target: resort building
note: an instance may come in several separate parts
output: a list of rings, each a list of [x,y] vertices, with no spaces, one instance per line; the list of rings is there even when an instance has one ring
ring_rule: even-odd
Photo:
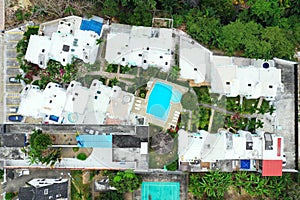
[[[256,99],[260,97],[264,97],[268,100],[274,100],[276,96],[279,89],[283,89],[283,85],[281,82],[281,70],[276,68],[273,60],[267,61],[257,60],[253,62],[253,65],[245,66],[238,66],[233,64],[228,64],[216,65],[212,68],[211,85],[211,92],[225,95],[229,97],[235,97],[239,95],[245,96],[248,99]]]
[[[282,168],[284,156],[283,149],[283,138],[271,133],[265,132],[257,132],[256,134],[252,134],[249,132],[240,130],[235,134],[225,130],[219,132],[214,134],[202,130],[197,133],[187,133],[183,130],[179,130],[179,149],[178,151],[180,170],[197,171],[204,171],[220,169],[218,170],[230,172],[241,170],[261,172],[263,176],[282,176]]]
[[[101,35],[103,20],[102,18],[95,17],[91,19],[83,19],[80,17],[72,16],[52,21],[41,25],[39,33],[41,35],[31,35],[25,57],[27,61],[38,65],[40,68],[45,69],[49,60],[51,59],[60,62],[64,66],[71,63],[73,58],[77,58],[82,60],[86,63],[92,64],[95,62],[97,55],[99,46],[97,44],[97,39],[99,39]],[[50,29],[51,30],[56,30],[51,33]],[[47,29],[48,26],[52,28]]]
[[[172,29],[162,28],[145,27],[139,26],[133,26],[118,24],[110,24],[110,31],[107,37],[106,51],[105,58],[108,63],[125,65],[142,67],[146,70],[150,66],[161,68],[164,71],[168,71],[171,65],[171,61],[173,53]]]
[[[62,86],[58,84],[50,82],[42,92],[38,86],[28,85],[21,91],[21,102],[19,108],[18,113],[24,116],[29,116],[35,118],[43,118],[43,123],[51,124],[61,124],[59,123],[70,124],[134,124],[130,115],[134,100],[134,95],[123,91],[117,86],[110,87],[103,85],[99,80],[94,80],[89,88],[84,87],[78,82],[72,80],[67,89],[62,88]]]
[[[197,42],[192,39],[185,36],[180,36],[179,51],[179,60],[180,74],[180,78],[183,79],[188,80],[195,84],[200,84],[206,81],[206,82],[210,80],[210,71],[212,64],[212,52],[202,46]]]
[[[19,200],[27,200],[56,199],[65,200],[69,199],[68,194],[68,190],[71,188],[68,188],[68,179],[59,179],[41,178],[36,179],[38,178],[28,181],[25,187],[20,187],[19,190],[18,196]]]

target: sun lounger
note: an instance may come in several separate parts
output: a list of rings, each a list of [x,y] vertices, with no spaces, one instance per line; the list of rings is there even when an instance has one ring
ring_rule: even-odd
[[[140,107],[135,107],[136,110],[140,110]]]

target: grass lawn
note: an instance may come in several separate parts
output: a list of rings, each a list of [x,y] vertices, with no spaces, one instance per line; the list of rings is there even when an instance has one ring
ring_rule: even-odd
[[[158,126],[153,124],[149,124],[149,137],[151,137],[163,130],[163,127]]]
[[[225,116],[226,118],[225,114],[215,111],[214,114],[212,125],[211,130],[212,133],[217,133],[217,132],[219,128],[223,128],[224,126],[225,120]]]
[[[181,112],[180,119],[180,123],[179,127],[184,129],[184,130],[188,131],[189,114],[188,112]]]
[[[178,152],[178,138],[176,135],[176,138],[174,140],[174,144],[171,152],[170,152],[166,154],[159,154],[154,151],[150,149],[149,156],[149,168],[152,169],[163,169],[165,164],[166,165],[167,165],[171,163],[177,159],[178,159],[177,150]]]

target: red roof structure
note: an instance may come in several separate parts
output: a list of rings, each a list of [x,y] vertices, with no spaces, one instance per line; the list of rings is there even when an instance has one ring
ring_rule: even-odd
[[[262,176],[282,176],[282,160],[263,160],[262,171]]]

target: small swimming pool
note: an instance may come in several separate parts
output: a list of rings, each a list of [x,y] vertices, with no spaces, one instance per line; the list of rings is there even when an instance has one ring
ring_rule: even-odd
[[[180,183],[176,182],[143,182],[142,185],[142,200],[180,200]]]
[[[161,120],[166,121],[168,117],[170,106],[171,101],[175,103],[179,103],[181,99],[182,95],[178,90],[174,90],[173,87],[167,84],[160,82],[156,82],[154,86],[148,99],[148,103],[146,112]]]
[[[80,135],[75,137],[78,143],[77,147],[84,147],[101,148],[112,148],[112,135]]]

